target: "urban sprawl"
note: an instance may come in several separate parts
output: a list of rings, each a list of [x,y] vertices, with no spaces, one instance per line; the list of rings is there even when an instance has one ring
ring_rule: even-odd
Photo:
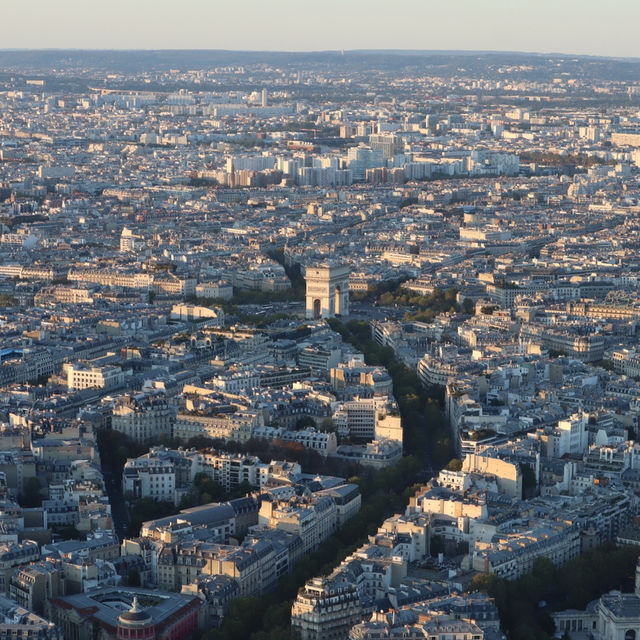
[[[0,640],[215,639],[302,640],[570,638],[626,640],[640,639],[640,442],[640,62],[521,54],[123,52],[0,52]]]

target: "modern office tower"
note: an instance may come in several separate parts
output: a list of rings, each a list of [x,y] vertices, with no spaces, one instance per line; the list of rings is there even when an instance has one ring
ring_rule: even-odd
[[[383,156],[386,160],[401,152],[404,146],[402,140],[393,134],[385,133],[373,134],[369,137],[369,142],[372,149],[382,151]]]
[[[386,163],[383,154],[381,150],[375,150],[362,146],[350,148],[347,153],[347,165],[352,173],[352,177],[354,181],[363,180],[365,176],[366,169],[380,167],[384,167]]]
[[[261,106],[263,107],[267,107],[268,105],[268,96],[267,89],[263,88],[261,95]]]

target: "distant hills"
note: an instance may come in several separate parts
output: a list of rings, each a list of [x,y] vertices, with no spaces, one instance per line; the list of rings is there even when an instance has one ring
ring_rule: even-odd
[[[475,51],[361,50],[302,52],[203,50],[88,50],[70,49],[24,50],[8,49],[0,51],[0,71],[19,70],[25,73],[46,73],[54,69],[62,70],[83,68],[89,71],[127,72],[200,69],[228,65],[262,65],[296,69],[327,67],[327,71],[334,73],[342,68],[353,71],[365,70],[396,71],[407,69],[414,72],[422,66],[435,75],[449,76],[464,71],[465,75],[486,77],[500,68],[529,65],[535,68],[535,73],[544,76],[563,73],[578,77],[633,81],[640,77],[640,58],[613,58],[547,53]]]

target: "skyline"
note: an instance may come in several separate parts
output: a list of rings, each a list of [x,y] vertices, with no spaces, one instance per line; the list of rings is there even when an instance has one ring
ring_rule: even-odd
[[[393,48],[385,49],[365,48],[343,49],[302,49],[298,50],[284,49],[179,48],[132,48],[101,47],[97,48],[83,47],[55,47],[32,47],[26,48],[12,47],[0,48],[0,53],[58,52],[83,53],[152,53],[183,53],[250,54],[276,54],[292,55],[296,54],[313,55],[333,54],[372,55],[425,56],[440,55],[444,57],[454,55],[467,56],[484,55],[520,55],[586,58],[625,61],[640,61],[640,56],[585,54],[557,51],[547,51],[492,49],[403,49]]]
[[[634,36],[634,26],[640,19],[640,5],[629,0],[618,0],[608,9],[592,0],[565,0],[560,4],[542,0],[533,6],[498,0],[480,6],[472,0],[459,0],[453,9],[430,1],[409,0],[400,11],[390,11],[388,3],[379,0],[343,2],[332,0],[323,3],[321,11],[302,10],[294,0],[279,0],[276,7],[252,0],[240,6],[230,6],[198,0],[186,0],[180,7],[181,14],[166,0],[141,0],[133,4],[118,0],[88,4],[74,0],[17,2],[10,0],[4,6],[6,24],[24,25],[28,28],[4,33],[3,49],[180,50],[284,51],[297,52],[345,50],[464,51],[518,52],[632,58],[640,57],[640,48]]]

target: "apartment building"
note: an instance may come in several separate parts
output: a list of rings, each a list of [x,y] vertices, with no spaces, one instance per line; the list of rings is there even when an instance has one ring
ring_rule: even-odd
[[[323,640],[330,638],[337,640],[346,640],[352,627],[362,620],[363,611],[357,587],[340,577],[315,578],[305,584],[304,590],[299,593],[292,607],[291,620],[292,627],[300,634],[302,640]]]
[[[173,409],[169,405],[165,395],[161,393],[139,393],[122,395],[117,398],[112,409],[112,429],[117,430],[125,434],[135,441],[144,443],[163,435],[171,438],[174,419]]]
[[[52,622],[32,612],[8,598],[0,597],[0,616],[2,616],[0,623],[0,640],[65,640],[62,631]]]
[[[42,560],[19,568],[11,578],[9,586],[9,596],[21,606],[40,615],[44,615],[47,602],[50,598],[54,598],[62,593],[62,567],[59,561]]]
[[[64,369],[67,375],[67,385],[70,390],[97,389],[103,389],[107,390],[121,387],[124,383],[124,373],[120,367],[108,365],[102,366],[92,366],[85,363],[78,362],[65,364]]]
[[[321,496],[317,495],[307,498],[285,500],[265,500],[261,503],[258,518],[258,524],[268,528],[286,531],[299,536],[302,540],[303,553],[309,553],[315,551],[320,545],[325,540],[336,531],[338,524],[338,509],[332,496],[326,494]]]
[[[13,542],[4,542],[0,548],[0,594],[9,595],[9,585],[11,577],[18,567],[40,559],[40,550],[39,546],[35,541],[29,540],[25,540],[21,543]]]
[[[496,575],[509,580],[514,580],[530,572],[536,559],[543,557],[548,559],[558,567],[579,556],[581,551],[580,528],[576,525],[558,521],[539,521],[530,528],[525,527],[501,534],[496,541],[488,543],[476,542],[472,554],[472,565],[475,570]]]
[[[137,498],[150,497],[158,501],[176,502],[176,471],[173,461],[148,454],[140,458],[127,460],[123,469],[122,480],[123,495],[131,495]]]

